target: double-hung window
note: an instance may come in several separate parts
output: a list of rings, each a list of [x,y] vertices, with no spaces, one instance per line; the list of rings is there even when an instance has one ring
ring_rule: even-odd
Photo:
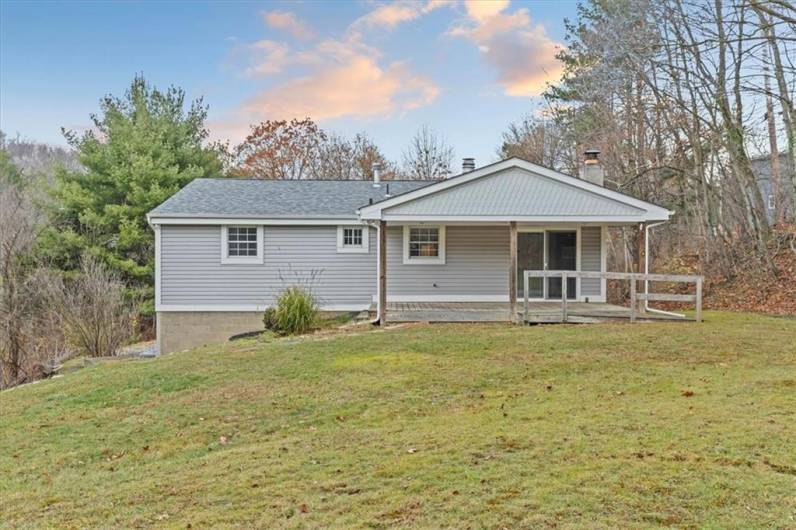
[[[422,225],[420,226],[404,226],[404,264],[445,264],[445,226],[430,226]]]
[[[337,251],[340,253],[367,253],[369,249],[368,232],[367,227],[361,226],[338,226],[337,233]]]
[[[221,226],[221,232],[222,246],[221,253],[222,263],[230,264],[241,263],[263,263],[263,226]]]

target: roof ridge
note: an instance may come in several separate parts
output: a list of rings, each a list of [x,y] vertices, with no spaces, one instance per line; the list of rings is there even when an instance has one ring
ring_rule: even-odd
[[[357,179],[267,179],[247,177],[199,177],[193,180],[201,180],[236,181],[267,182],[341,182],[373,183],[373,180]],[[387,184],[395,182],[406,183],[431,183],[438,182],[441,180],[421,179],[392,179],[388,180],[382,180],[380,184]]]

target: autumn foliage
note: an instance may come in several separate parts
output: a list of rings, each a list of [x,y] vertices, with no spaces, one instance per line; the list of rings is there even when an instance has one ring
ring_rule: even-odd
[[[383,179],[396,179],[397,171],[394,165],[386,159],[375,144],[363,133],[356,134],[351,140],[322,130],[311,118],[299,120],[271,120],[252,126],[250,134],[235,150],[236,166],[232,173],[250,178],[284,180],[313,179],[340,180],[362,180],[372,178],[372,166],[377,163],[382,167]]]

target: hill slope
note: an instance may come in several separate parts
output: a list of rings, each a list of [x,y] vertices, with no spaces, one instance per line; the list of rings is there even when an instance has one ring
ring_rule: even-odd
[[[610,324],[591,326],[422,325],[327,338],[264,342],[251,340],[146,360],[108,361],[59,378],[0,393],[0,526],[202,527],[217,526],[306,527],[504,527],[533,526],[598,527],[667,525],[729,527],[791,526],[796,516],[796,320],[737,314],[708,313],[705,324]]]

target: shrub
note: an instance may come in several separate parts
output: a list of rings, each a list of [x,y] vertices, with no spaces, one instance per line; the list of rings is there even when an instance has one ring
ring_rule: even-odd
[[[50,303],[59,318],[68,342],[79,352],[88,356],[97,357],[116,355],[121,347],[134,338],[136,325],[136,310],[137,300],[126,300],[124,294],[125,286],[118,273],[112,270],[92,256],[84,256],[81,262],[80,276],[66,283],[57,280],[50,287]]]
[[[317,303],[314,297],[308,290],[295,286],[287,288],[279,294],[274,314],[274,331],[286,335],[304,333],[310,331],[315,322],[318,311]]]
[[[263,321],[265,329],[268,330],[276,331],[277,327],[276,308],[272,306],[272,307],[267,308],[265,312],[264,311]]]

